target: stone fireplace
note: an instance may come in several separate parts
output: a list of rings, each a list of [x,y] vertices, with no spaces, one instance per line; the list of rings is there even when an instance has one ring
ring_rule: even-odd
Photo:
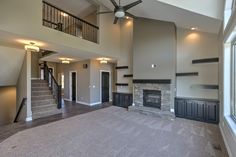
[[[156,108],[161,109],[161,91],[159,90],[143,90],[143,106],[150,107],[152,107]]]
[[[165,114],[173,116],[174,114],[170,112],[172,99],[170,98],[172,97],[171,92],[171,80],[133,80],[133,104],[134,105],[129,108],[131,111],[147,112],[152,112],[152,113],[160,115]]]

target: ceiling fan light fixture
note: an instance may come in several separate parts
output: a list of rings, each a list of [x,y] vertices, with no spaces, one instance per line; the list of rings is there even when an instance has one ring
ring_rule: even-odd
[[[115,15],[117,18],[121,18],[125,16],[125,12],[121,9],[117,10],[115,13]]]

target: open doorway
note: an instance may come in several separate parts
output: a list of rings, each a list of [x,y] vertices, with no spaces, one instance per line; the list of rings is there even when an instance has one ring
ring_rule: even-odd
[[[70,100],[73,101],[77,101],[77,72],[75,71],[71,71],[70,74]]]
[[[101,83],[101,90],[100,88],[101,92],[100,90],[101,94],[101,101],[102,103],[107,102],[111,101],[110,100],[110,72],[108,71],[102,71],[100,72],[101,76],[100,75]]]

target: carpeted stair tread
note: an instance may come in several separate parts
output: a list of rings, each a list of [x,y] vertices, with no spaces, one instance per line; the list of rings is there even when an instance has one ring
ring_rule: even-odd
[[[41,118],[44,117],[52,115],[61,113],[62,111],[58,109],[57,108],[57,104],[52,92],[48,85],[47,81],[43,80],[32,80],[32,86],[31,90],[32,92],[31,99],[32,111],[32,115],[33,119]]]

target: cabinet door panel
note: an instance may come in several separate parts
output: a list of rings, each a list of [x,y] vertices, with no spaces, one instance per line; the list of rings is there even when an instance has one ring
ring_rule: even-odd
[[[200,121],[204,121],[205,119],[205,103],[202,101],[196,101],[195,104],[195,119]]]
[[[176,99],[176,103],[175,108],[177,118],[178,117],[184,118],[185,116],[185,101],[184,100]]]
[[[206,120],[207,122],[218,123],[219,116],[218,103],[210,102],[209,101],[206,105]]]
[[[194,119],[194,116],[193,113],[194,115],[193,110],[193,104],[194,106],[193,101],[186,101],[186,118],[193,119]]]

